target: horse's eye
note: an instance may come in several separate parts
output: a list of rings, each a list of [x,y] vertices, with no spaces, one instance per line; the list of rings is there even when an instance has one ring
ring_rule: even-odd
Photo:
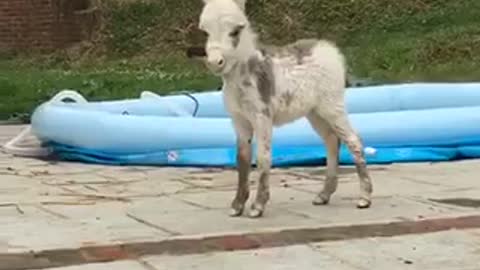
[[[237,26],[237,28],[236,26],[232,32],[230,32],[229,36],[230,34],[230,37],[234,38],[238,37],[238,36],[242,30],[243,30],[244,26]]]

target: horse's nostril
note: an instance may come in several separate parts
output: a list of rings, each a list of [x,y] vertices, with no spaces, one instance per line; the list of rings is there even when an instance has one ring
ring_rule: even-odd
[[[219,67],[220,66],[223,66],[224,62],[223,58],[222,60],[221,58],[218,62]]]

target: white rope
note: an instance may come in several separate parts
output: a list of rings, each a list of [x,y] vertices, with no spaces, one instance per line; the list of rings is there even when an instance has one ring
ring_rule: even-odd
[[[51,150],[45,147],[40,146],[42,145],[36,146],[24,147],[16,146],[22,141],[24,141],[27,136],[31,134],[31,127],[29,126],[24,129],[14,138],[8,142],[3,146],[3,151],[6,153],[18,156],[29,157],[43,157],[47,156],[51,154]]]
[[[24,129],[15,137],[11,140],[2,146],[3,152],[14,155],[18,156],[29,157],[45,157],[51,154],[52,150],[50,148],[42,146],[40,142],[36,140],[35,146],[19,146],[20,142],[25,141],[28,136],[34,137],[31,141],[36,139],[31,131],[31,126],[29,126]],[[65,99],[70,99],[76,103],[89,103],[82,95],[75,91],[71,90],[63,90],[56,95],[47,102],[52,103],[57,103],[64,102]]]

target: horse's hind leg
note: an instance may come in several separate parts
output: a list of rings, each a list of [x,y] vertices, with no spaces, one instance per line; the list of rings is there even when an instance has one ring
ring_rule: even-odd
[[[332,194],[336,191],[338,184],[337,174],[338,168],[338,159],[340,142],[334,131],[328,122],[322,118],[319,114],[315,112],[311,112],[307,117],[310,123],[313,128],[317,133],[324,141],[326,147],[327,153],[327,164],[326,179],[323,188],[315,198],[313,201],[313,205],[323,205],[328,203]]]
[[[354,130],[351,125],[346,111],[342,108],[337,107],[330,110],[323,109],[321,116],[329,123],[336,134],[347,146],[349,150],[353,155],[356,168],[360,183],[360,197],[357,204],[357,208],[367,208],[371,206],[372,183],[366,164],[366,162],[363,151],[363,144],[360,138]]]

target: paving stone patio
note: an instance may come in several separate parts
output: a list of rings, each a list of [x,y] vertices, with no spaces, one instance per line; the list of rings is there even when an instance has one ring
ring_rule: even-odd
[[[33,252],[51,251],[65,249],[72,250],[103,245],[120,245],[147,241],[160,243],[177,239],[196,239],[209,236],[236,235],[314,228],[334,228],[340,226],[366,224],[385,224],[409,221],[422,221],[439,218],[454,218],[479,215],[480,199],[480,182],[478,178],[480,159],[445,163],[423,163],[370,166],[374,184],[373,206],[369,209],[361,210],[355,208],[355,199],[358,193],[358,181],[352,167],[343,167],[339,187],[328,206],[312,206],[311,201],[323,183],[324,167],[298,167],[286,169],[274,169],[271,178],[271,201],[263,218],[256,220],[245,217],[228,218],[228,208],[234,193],[236,182],[236,173],[232,170],[189,168],[145,167],[139,166],[121,167],[94,165],[69,162],[57,162],[15,157],[0,153],[0,257],[0,269],[15,265],[16,269],[28,269],[25,263],[2,264],[2,256],[15,262],[15,257]],[[349,256],[352,264],[368,269],[368,261],[354,259],[363,256],[372,240],[359,240],[355,255]],[[0,126],[0,144],[17,134],[20,126]],[[144,269],[145,265],[138,262],[123,261],[114,263],[116,269]],[[291,249],[298,253],[307,252],[305,256],[321,256],[317,250],[303,246]],[[328,265],[329,258],[305,264],[306,269]],[[350,248],[335,248],[336,244],[329,249],[343,259]],[[232,255],[232,265],[243,256],[252,256],[249,250],[245,255]],[[394,253],[396,243],[387,242],[383,246]],[[256,172],[251,177],[252,198],[254,196]],[[171,263],[176,267],[153,269],[184,269],[176,262]],[[358,269],[344,263],[340,269]],[[389,256],[383,264],[398,260]],[[215,257],[207,257],[216,266]],[[259,268],[264,259],[258,259]],[[444,244],[453,249],[456,245]],[[92,267],[79,269],[104,269]],[[46,262],[42,268],[52,265]],[[152,264],[157,265],[154,257]]]

